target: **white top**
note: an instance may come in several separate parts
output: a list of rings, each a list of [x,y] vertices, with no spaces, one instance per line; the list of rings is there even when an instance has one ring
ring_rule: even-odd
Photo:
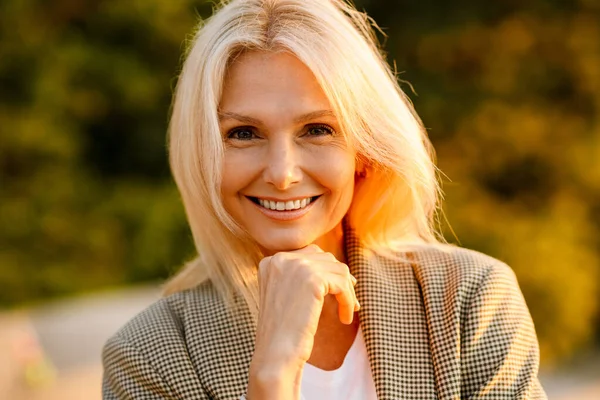
[[[326,371],[306,363],[303,372],[301,386],[301,390],[302,400],[377,400],[374,383],[370,369],[366,347],[360,326],[356,337],[343,362],[339,369],[330,371]]]
[[[367,351],[361,329],[359,328],[356,337],[343,362],[340,368],[330,371],[326,371],[306,363],[303,370],[301,386],[301,400],[377,400],[375,388],[369,364]],[[245,394],[243,395],[240,400],[246,400]]]

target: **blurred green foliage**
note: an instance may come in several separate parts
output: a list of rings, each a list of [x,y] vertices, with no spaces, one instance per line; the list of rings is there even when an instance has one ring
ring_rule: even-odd
[[[394,1],[362,1],[355,3],[370,14],[384,30],[389,60],[395,63],[400,79],[409,81],[419,95],[404,83],[434,142],[445,183],[445,212],[461,244],[490,254],[509,263],[516,272],[537,326],[544,363],[565,358],[600,336],[598,313],[600,258],[600,1],[588,0]],[[4,0],[0,5],[0,288],[0,306],[8,307],[34,300],[115,285],[165,278],[194,251],[183,211],[167,167],[165,136],[171,93],[180,63],[184,40],[191,34],[199,16],[211,15],[211,1],[115,0]],[[449,241],[455,241],[455,235],[446,227]]]

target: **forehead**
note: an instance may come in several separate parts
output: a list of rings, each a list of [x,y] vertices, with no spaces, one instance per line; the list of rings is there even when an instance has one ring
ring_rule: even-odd
[[[309,112],[318,109],[330,109],[329,101],[311,70],[295,56],[287,52],[275,52],[249,51],[241,54],[231,62],[224,79],[220,108],[230,111],[242,111],[262,107],[288,108],[292,106],[303,112]]]

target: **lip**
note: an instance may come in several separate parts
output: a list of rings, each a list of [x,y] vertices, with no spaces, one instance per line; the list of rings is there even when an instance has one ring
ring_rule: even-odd
[[[252,196],[246,196],[246,197],[272,201],[279,202],[283,202],[301,200],[308,198],[312,199],[319,196],[321,195],[316,195],[302,196],[284,199],[281,199],[273,197]]]
[[[319,200],[321,196],[314,200],[310,204],[303,208],[294,210],[285,210],[279,211],[275,210],[267,209],[254,202],[246,196],[246,199],[253,205],[258,208],[258,210],[266,216],[274,220],[281,221],[291,221],[296,220],[302,217],[309,212],[313,205],[315,203]],[[261,197],[260,199],[271,200],[271,198],[265,198]],[[272,200],[275,201],[283,201],[285,200]],[[296,198],[297,200],[305,198]],[[291,199],[286,201],[293,201]]]

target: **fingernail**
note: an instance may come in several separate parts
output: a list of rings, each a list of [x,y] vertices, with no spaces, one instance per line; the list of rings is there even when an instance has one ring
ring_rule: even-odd
[[[361,306],[359,302],[358,301],[357,299],[356,301],[355,308],[355,312],[360,310]]]
[[[356,286],[357,280],[354,276],[350,275],[354,286],[355,284]]]

